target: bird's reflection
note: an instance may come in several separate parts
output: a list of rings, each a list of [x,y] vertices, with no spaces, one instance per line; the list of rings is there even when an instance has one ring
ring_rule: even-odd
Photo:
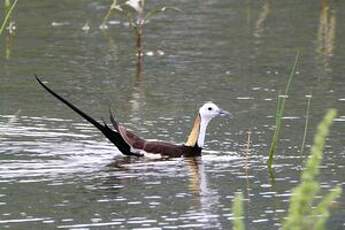
[[[196,158],[186,158],[185,161],[187,165],[189,174],[189,190],[192,192],[195,204],[194,205],[198,206],[203,216],[199,216],[199,221],[204,223],[208,227],[220,228],[221,224],[218,218],[217,211],[219,204],[219,196],[217,191],[209,188],[205,171],[205,167],[201,157]]]
[[[332,70],[329,63],[331,59],[334,55],[335,44],[336,26],[336,13],[335,8],[331,6],[329,0],[321,0],[320,17],[318,32],[317,37],[317,50],[318,56],[324,67],[324,71],[331,72]]]
[[[185,163],[189,180],[188,188],[191,193],[193,198],[190,205],[195,209],[199,211],[195,214],[198,218],[198,222],[202,223],[206,226],[203,227],[209,227],[222,228],[221,224],[219,220],[218,212],[219,206],[220,208],[218,190],[209,188],[207,179],[207,175],[205,171],[205,167],[201,157],[196,158],[184,158],[182,161]],[[137,163],[149,163],[162,161],[171,161],[171,159],[147,159],[143,158],[123,157],[117,157],[112,163],[107,165],[108,170],[113,171],[111,170],[130,171],[134,168],[131,167]],[[128,183],[126,178],[108,177],[106,184],[111,184],[115,182],[118,184],[126,184]],[[178,160],[177,162],[182,162]]]
[[[189,175],[189,190],[195,195],[199,196],[208,192],[207,185],[206,176],[204,170],[204,166],[200,158],[186,158],[185,161],[187,163]]]
[[[124,170],[128,169],[128,167],[127,165],[136,161],[137,161],[137,159],[133,157],[125,156],[121,156],[116,158],[109,164],[105,167],[112,169],[119,169]]]

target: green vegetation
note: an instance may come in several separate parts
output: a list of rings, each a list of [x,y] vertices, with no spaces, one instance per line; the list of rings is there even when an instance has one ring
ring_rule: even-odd
[[[324,229],[324,225],[329,216],[329,211],[328,209],[332,202],[341,194],[341,190],[340,186],[335,187],[332,191],[327,194],[315,208],[311,208],[315,202],[316,196],[320,189],[320,185],[316,178],[318,176],[320,163],[323,157],[323,151],[326,138],[329,132],[329,128],[336,115],[336,110],[332,109],[328,111],[328,112],[321,123],[319,124],[317,132],[314,138],[314,143],[311,149],[311,155],[307,162],[301,177],[301,181],[299,185],[293,189],[291,198],[290,199],[290,205],[287,220],[284,222],[283,229],[287,230],[292,229],[296,230],[303,229],[317,229],[319,230]]]
[[[272,168],[273,158],[277,148],[279,141],[280,130],[281,130],[282,119],[284,112],[286,101],[291,83],[295,73],[299,58],[299,51],[295,57],[295,61],[292,67],[289,77],[287,85],[284,92],[284,95],[280,95],[280,92],[277,99],[277,106],[275,116],[275,130],[272,139],[271,145],[269,151],[269,158],[267,162],[268,166],[271,171]]]
[[[330,215],[329,208],[334,201],[340,196],[342,191],[340,185],[334,188],[317,204],[314,203],[320,190],[320,185],[316,178],[319,174],[319,169],[321,161],[323,157],[323,153],[325,142],[329,132],[329,128],[336,116],[336,109],[330,109],[325,116],[322,122],[319,124],[316,135],[315,135],[310,157],[306,163],[305,167],[301,176],[301,181],[298,186],[293,189],[292,192],[288,214],[286,219],[283,224],[283,230],[297,230],[312,229],[321,230],[325,229],[325,224]],[[238,222],[238,217],[242,215],[242,204],[240,195],[237,195],[234,201],[233,208],[234,217],[235,216],[233,228],[235,230],[244,229],[244,223]]]
[[[244,215],[243,210],[243,201],[242,203],[243,197],[242,193],[237,193],[233,201],[233,206],[232,206],[234,222],[233,223],[233,229],[236,230],[244,230],[245,228],[245,226],[243,220]]]
[[[311,93],[310,95],[306,95],[307,101],[306,109],[305,122],[304,132],[301,146],[301,150],[300,153],[303,154],[305,146],[306,139],[308,127],[309,122],[310,106],[312,97]]]
[[[10,5],[10,1],[8,0],[7,0],[4,2],[5,6],[5,16],[3,20],[2,24],[0,28],[0,35],[2,34],[5,29],[6,26],[14,9],[16,5],[18,0],[15,0],[12,5]]]

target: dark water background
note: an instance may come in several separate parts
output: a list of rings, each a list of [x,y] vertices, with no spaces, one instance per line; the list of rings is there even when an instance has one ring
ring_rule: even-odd
[[[345,64],[345,1],[232,1],[228,0],[210,1],[166,1],[167,4],[182,8],[182,13],[168,12],[153,19],[145,27],[145,69],[142,77],[136,76],[133,36],[121,17],[112,17],[107,31],[98,29],[111,1],[43,1],[18,1],[14,14],[17,29],[14,36],[4,35],[0,41],[0,228],[23,229],[146,229],[230,229],[232,220],[231,204],[235,192],[242,191],[245,196],[245,221],[248,229],[278,229],[282,220],[286,216],[291,189],[296,186],[311,143],[315,128],[327,109],[333,107],[338,109],[338,116],[328,139],[320,177],[322,189],[321,196],[336,184],[345,185],[345,112]],[[42,90],[33,79],[33,73],[37,73],[53,88],[96,118],[106,117],[109,104],[116,112],[118,120],[145,138],[155,138],[178,142],[185,141],[197,108],[206,101],[213,101],[234,115],[233,120],[217,119],[209,125],[204,154],[200,159],[179,159],[160,161],[125,158],[94,128]],[[276,97],[284,87],[297,50],[301,51],[300,61],[287,103],[280,145],[275,161],[275,184],[271,180],[266,167],[267,154],[272,134]],[[328,229],[345,229],[345,201],[344,194],[331,209],[332,215],[328,224]],[[305,154],[300,153],[305,117],[306,97],[312,93],[311,117]],[[251,131],[252,144],[246,157],[247,130]],[[80,29],[87,21],[91,29],[87,32]],[[149,7],[159,1],[147,1]]]

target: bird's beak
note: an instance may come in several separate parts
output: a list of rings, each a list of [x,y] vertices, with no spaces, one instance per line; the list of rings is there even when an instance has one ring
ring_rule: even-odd
[[[230,117],[228,118],[233,118],[233,115],[229,112],[222,109],[220,109],[219,112],[219,116],[225,117],[226,116]]]

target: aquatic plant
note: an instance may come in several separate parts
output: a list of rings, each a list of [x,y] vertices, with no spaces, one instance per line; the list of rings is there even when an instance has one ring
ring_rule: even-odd
[[[2,34],[7,24],[14,9],[16,5],[18,0],[14,0],[13,4],[11,5],[9,0],[5,0],[4,2],[5,6],[5,16],[3,20],[2,24],[0,28],[0,35]]]
[[[315,229],[322,230],[329,216],[329,208],[332,203],[341,193],[341,187],[337,186],[330,191],[319,203],[315,208],[313,208],[316,198],[316,196],[320,189],[320,185],[316,178],[319,173],[319,167],[323,156],[323,152],[326,138],[329,132],[329,128],[333,120],[336,116],[336,110],[331,108],[325,116],[322,122],[319,124],[316,135],[315,135],[310,157],[306,163],[305,168],[301,176],[301,181],[299,185],[292,190],[292,195],[290,199],[290,204],[287,218],[283,225],[283,230],[288,230],[292,229],[296,230],[309,229]]]
[[[329,128],[336,116],[336,109],[330,109],[327,113],[322,121],[318,126],[317,132],[314,137],[314,142],[311,149],[311,154],[302,173],[300,183],[292,191],[289,206],[288,215],[283,223],[282,228],[284,230],[299,230],[310,229],[321,230],[325,229],[325,224],[330,215],[329,208],[334,201],[341,195],[342,191],[341,187],[337,186],[330,191],[319,203],[315,205],[317,195],[320,190],[320,184],[316,178],[319,174],[319,169],[321,161],[323,157],[323,153],[325,142],[329,132]],[[243,213],[243,209],[241,200],[243,199],[242,194],[237,194],[233,202],[233,208],[234,222],[233,229],[238,230],[244,230],[244,224],[241,220]]]
[[[162,6],[158,6],[145,13],[145,0],[129,0],[124,2],[118,5],[117,0],[113,0],[113,2],[104,18],[103,22],[100,27],[104,29],[107,28],[106,23],[113,12],[117,12],[121,15],[125,16],[128,21],[130,27],[135,34],[136,48],[137,57],[141,58],[143,55],[143,46],[142,42],[144,29],[144,25],[154,16],[160,13],[166,12],[167,10],[182,11],[175,7]]]
[[[237,193],[233,201],[232,212],[233,210],[233,229],[236,230],[244,230],[245,228],[245,226],[243,220],[244,215],[243,206],[243,197],[242,193]]]
[[[267,162],[268,166],[271,171],[272,168],[273,158],[277,148],[279,141],[280,131],[281,129],[282,119],[284,112],[286,101],[291,83],[295,73],[299,58],[299,52],[298,52],[295,58],[295,60],[290,72],[289,78],[284,93],[284,95],[280,95],[280,91],[277,100],[277,106],[275,114],[275,128],[271,143],[271,145],[269,151],[269,158]]]
[[[303,154],[305,146],[306,139],[308,127],[309,122],[310,106],[312,97],[311,93],[310,95],[306,95],[307,100],[306,109],[305,120],[305,124],[303,136],[301,147],[300,153]]]

